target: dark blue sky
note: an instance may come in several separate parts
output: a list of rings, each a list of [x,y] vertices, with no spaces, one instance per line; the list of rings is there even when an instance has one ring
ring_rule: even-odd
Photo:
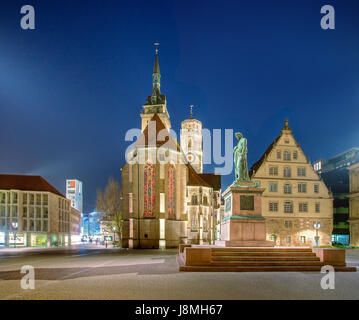
[[[252,1],[190,1],[148,0],[108,1],[53,0],[31,1],[2,0],[0,4],[0,173],[35,174],[42,175],[64,193],[66,178],[78,178],[84,182],[85,212],[94,209],[97,188],[103,188],[110,176],[120,179],[120,169],[124,162],[124,152],[128,145],[123,139],[128,129],[140,126],[139,112],[146,98],[151,92],[154,54],[153,43],[160,42],[160,63],[162,76],[161,91],[166,94],[173,127],[178,132],[182,120],[188,117],[190,103],[195,105],[194,115],[208,128],[230,128],[243,132],[249,143],[249,166],[258,159],[268,146],[279,134],[285,117],[289,117],[294,134],[306,154],[312,161],[334,155],[359,144],[359,1],[318,1],[314,0]],[[34,5],[36,12],[36,30],[25,31],[20,28],[20,7],[26,4]],[[333,5],[336,11],[336,30],[321,30],[320,25],[320,7],[326,4]],[[231,175],[222,179],[224,187],[234,180]]]

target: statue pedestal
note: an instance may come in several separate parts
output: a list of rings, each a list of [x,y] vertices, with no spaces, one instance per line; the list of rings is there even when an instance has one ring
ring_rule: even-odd
[[[214,244],[229,247],[274,247],[275,243],[272,241],[266,241],[266,225],[264,217],[262,216],[261,201],[261,196],[264,190],[263,188],[259,188],[254,182],[238,182],[233,184],[223,192],[223,196],[225,203],[224,217],[221,223],[221,230],[220,239],[215,242]]]

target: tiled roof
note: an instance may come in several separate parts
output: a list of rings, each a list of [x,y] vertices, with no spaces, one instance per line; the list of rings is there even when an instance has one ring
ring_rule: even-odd
[[[198,174],[200,177],[210,185],[212,186],[214,190],[220,190],[221,188],[221,176],[213,173],[201,173],[203,174]]]
[[[156,112],[151,119],[149,123],[151,122],[155,124],[155,132],[149,132],[149,124],[145,129],[135,144],[135,147],[160,147],[166,144],[166,147],[173,150],[180,151],[180,147],[178,143],[171,137],[168,131],[160,118]],[[164,134],[165,132],[163,142],[159,137],[159,133],[162,131]]]
[[[0,189],[7,190],[35,191],[51,192],[57,195],[66,198],[60,192],[43,178],[41,176],[19,175],[4,174],[0,174]]]
[[[190,164],[187,165],[188,169],[188,173],[189,173],[187,185],[190,186],[203,186],[211,188],[212,186],[208,183],[198,174],[196,172]]]

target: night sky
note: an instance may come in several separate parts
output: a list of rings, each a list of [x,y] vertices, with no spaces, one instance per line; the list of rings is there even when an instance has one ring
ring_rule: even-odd
[[[232,129],[243,132],[248,139],[248,155],[249,167],[255,162],[278,135],[287,116],[297,140],[311,161],[333,156],[359,144],[359,1],[325,1],[307,0],[259,1],[147,0],[109,1],[51,0],[33,1],[0,0],[0,173],[41,175],[64,193],[66,178],[78,178],[84,182],[84,212],[94,209],[97,189],[104,187],[110,175],[120,180],[120,169],[125,162],[124,153],[129,143],[123,140],[128,129],[140,127],[140,110],[152,88],[152,73],[154,58],[154,42],[160,42],[161,91],[166,95],[173,128],[179,133],[180,122],[189,116],[189,104],[195,105],[193,116],[202,121],[205,128]],[[36,29],[24,31],[20,26],[20,7],[26,4],[34,5],[36,13]],[[336,11],[336,30],[322,30],[320,7],[326,4],[333,5]],[[222,188],[226,187],[234,178],[233,174],[222,178]]]

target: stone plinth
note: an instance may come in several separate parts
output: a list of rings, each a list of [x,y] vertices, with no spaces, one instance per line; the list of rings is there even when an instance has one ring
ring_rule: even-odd
[[[253,247],[258,246],[263,247],[272,247],[276,244],[271,241],[266,241],[266,229],[265,220],[262,215],[261,200],[261,196],[264,190],[263,188],[259,188],[254,182],[240,182],[240,184],[233,184],[222,193],[225,201],[225,209],[224,218],[221,223],[221,231],[220,240],[216,241],[216,245],[220,245],[228,247]]]

